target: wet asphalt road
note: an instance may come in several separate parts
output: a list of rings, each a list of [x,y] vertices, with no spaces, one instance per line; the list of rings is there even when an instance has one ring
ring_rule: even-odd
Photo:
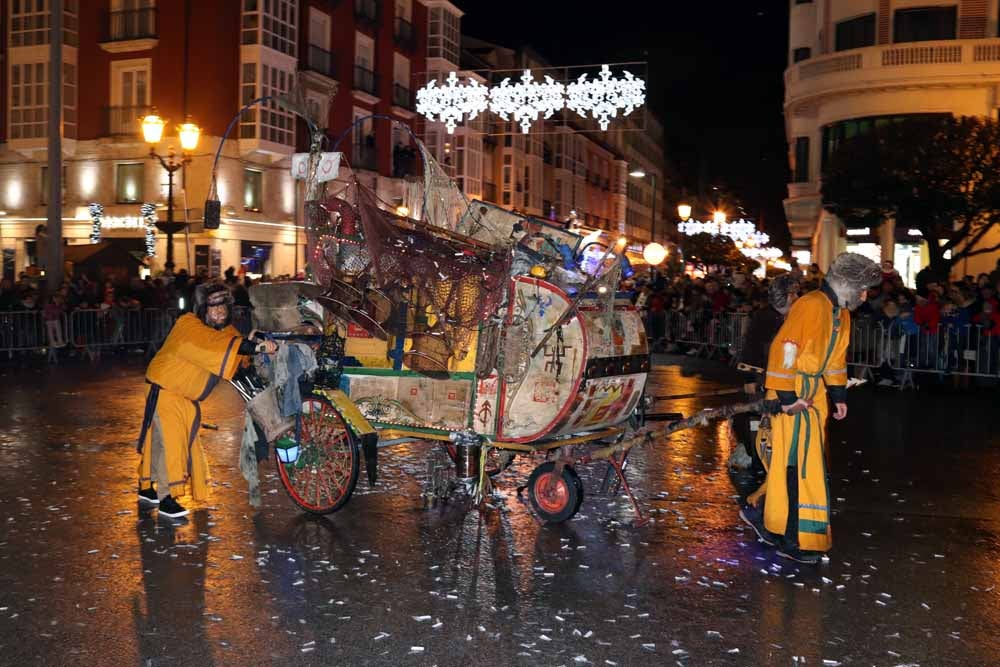
[[[264,508],[251,509],[236,462],[242,405],[230,387],[221,387],[205,405],[205,418],[221,429],[202,433],[213,467],[212,499],[178,526],[136,509],[134,441],[142,408],[142,362],[136,361],[0,372],[0,664],[7,665],[664,665],[1000,665],[996,639],[1000,629],[1000,500],[1000,423],[995,390],[963,395],[852,390],[850,419],[831,430],[835,547],[829,563],[818,567],[796,566],[776,558],[736,519],[736,483],[727,471],[728,433],[725,424],[680,434],[661,447],[634,455],[630,476],[641,503],[655,521],[636,529],[628,502],[590,494],[577,518],[562,526],[542,526],[513,490],[533,466],[526,460],[502,478],[492,506],[480,512],[453,505],[425,510],[420,497],[426,447],[382,451],[382,479],[373,491],[362,484],[343,511],[319,520],[301,515],[283,494],[270,463],[264,465]],[[723,366],[673,357],[654,371],[655,388],[672,393],[732,387],[733,378]],[[727,400],[684,400],[668,406],[686,414]],[[583,472],[588,493],[603,468]]]

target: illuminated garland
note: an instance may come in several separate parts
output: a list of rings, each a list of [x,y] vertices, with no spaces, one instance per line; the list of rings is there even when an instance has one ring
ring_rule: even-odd
[[[104,210],[102,205],[98,203],[92,203],[87,207],[92,220],[92,228],[90,236],[90,242],[93,244],[99,243],[101,239],[101,220]]]
[[[458,124],[472,120],[488,109],[506,121],[511,119],[520,125],[522,133],[528,133],[531,125],[541,117],[548,119],[556,112],[567,108],[586,118],[590,117],[596,120],[602,130],[607,130],[611,119],[628,115],[636,108],[646,104],[646,83],[625,70],[621,78],[613,76],[608,65],[603,65],[598,76],[589,80],[585,73],[569,84],[556,81],[548,75],[537,81],[530,70],[525,69],[517,82],[505,77],[497,86],[486,87],[469,77],[462,83],[454,71],[442,82],[432,80],[416,92],[416,111],[432,121],[444,123],[448,134],[453,134]]]
[[[155,234],[156,208],[155,204],[145,203],[141,206],[140,211],[145,223],[145,232],[146,254],[149,257],[156,257],[156,239]]]

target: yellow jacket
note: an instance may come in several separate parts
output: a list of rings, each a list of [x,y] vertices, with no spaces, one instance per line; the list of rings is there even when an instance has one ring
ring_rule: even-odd
[[[206,325],[193,314],[185,314],[178,319],[161,348],[147,368],[146,378],[150,385],[142,432],[139,445],[142,456],[139,472],[140,486],[147,486],[152,480],[153,437],[161,444],[171,496],[183,495],[186,486],[190,483],[190,493],[197,501],[207,497],[208,465],[199,437],[201,417],[200,402],[207,398],[220,379],[231,379],[242,361],[238,351],[242,337],[233,326],[218,330]]]

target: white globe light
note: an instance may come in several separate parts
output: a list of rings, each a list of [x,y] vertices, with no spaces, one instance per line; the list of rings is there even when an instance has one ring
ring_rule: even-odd
[[[643,258],[650,266],[656,266],[660,264],[666,259],[668,252],[661,244],[654,242],[646,245],[643,251]]]

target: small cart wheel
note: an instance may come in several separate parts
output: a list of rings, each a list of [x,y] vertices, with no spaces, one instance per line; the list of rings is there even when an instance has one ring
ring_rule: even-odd
[[[575,515],[581,506],[583,497],[583,485],[574,469],[568,465],[564,465],[561,477],[555,473],[556,462],[548,461],[535,468],[528,480],[527,489],[533,507],[543,520],[550,523],[559,523],[567,521]]]
[[[347,503],[356,485],[359,476],[360,450],[357,439],[333,404],[326,399],[318,396],[307,396],[302,399],[299,429],[300,452],[295,463],[283,463],[276,457],[277,470],[282,483],[291,499],[302,509],[313,514],[327,514],[337,511]]]

